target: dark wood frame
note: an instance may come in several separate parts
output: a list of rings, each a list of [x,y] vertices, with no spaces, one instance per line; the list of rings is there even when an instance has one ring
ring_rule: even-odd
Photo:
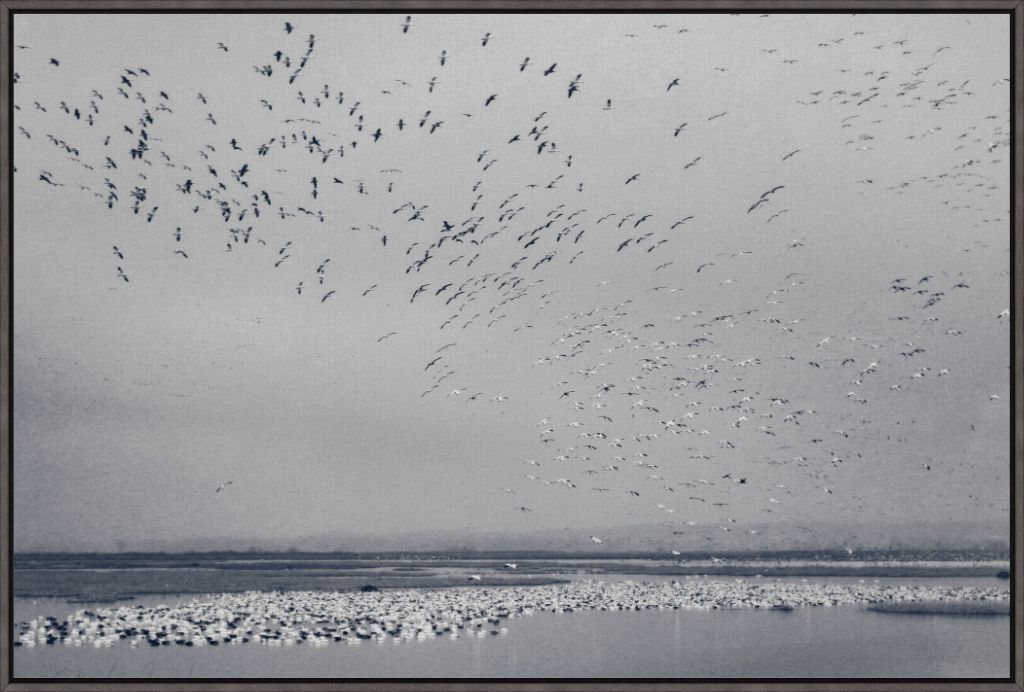
[[[79,690],[119,691],[143,689],[233,692],[282,689],[321,692],[332,690],[377,690],[391,692],[430,690],[464,692],[487,689],[502,692],[517,690],[574,692],[588,690],[660,692],[671,690],[703,690],[707,692],[767,692],[771,690],[795,690],[808,692],[969,690],[981,692],[1024,692],[1024,609],[1020,596],[1024,582],[1024,512],[1019,494],[1024,487],[1024,402],[1024,345],[1020,307],[1024,301],[1024,285],[1019,278],[1024,264],[1024,248],[1019,237],[1024,227],[1024,150],[1020,146],[1024,125],[1024,0],[260,0],[0,0],[0,155],[0,318],[0,522],[0,692]],[[401,680],[312,680],[278,679],[268,681],[104,680],[13,681],[13,526],[13,387],[13,256],[13,88],[13,13],[43,12],[321,11],[325,12],[502,11],[589,11],[609,12],[678,11],[735,12],[1008,12],[1011,20],[1011,318],[1011,597],[1011,676],[1006,681],[919,679],[897,681],[853,680],[684,680],[519,680],[515,681]]]

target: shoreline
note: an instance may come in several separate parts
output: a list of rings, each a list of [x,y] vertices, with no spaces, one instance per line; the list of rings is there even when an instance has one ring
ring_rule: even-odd
[[[624,575],[668,577],[713,576],[717,577],[816,578],[993,578],[1009,570],[1009,563],[1001,560],[945,561],[882,561],[751,560],[719,559],[711,560],[530,560],[517,562],[514,570],[501,560],[373,563],[369,561],[349,561],[329,566],[319,562],[313,567],[294,561],[270,565],[259,562],[247,563],[241,567],[234,563],[186,563],[171,567],[15,567],[13,580],[15,598],[65,598],[88,602],[114,601],[141,596],[286,590],[291,591],[352,591],[368,585],[384,590],[408,588],[441,588],[471,585],[503,587],[560,584],[585,576]]]

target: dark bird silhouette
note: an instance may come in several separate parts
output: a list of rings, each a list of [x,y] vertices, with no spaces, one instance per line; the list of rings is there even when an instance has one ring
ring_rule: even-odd
[[[412,303],[418,295],[424,291],[429,285],[429,283],[422,285],[414,291],[410,300],[410,303]]]
[[[768,200],[765,198],[761,198],[748,208],[747,212],[748,214],[763,205],[768,203]]]

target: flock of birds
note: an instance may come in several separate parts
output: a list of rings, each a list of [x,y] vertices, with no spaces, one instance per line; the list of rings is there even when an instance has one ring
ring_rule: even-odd
[[[115,608],[79,609],[62,620],[50,615],[16,623],[14,647],[62,646],[108,648],[122,642],[133,648],[140,645],[194,647],[252,644],[272,646],[348,644],[420,641],[443,637],[502,635],[509,631],[503,622],[541,612],[675,610],[688,609],[828,607],[845,604],[953,601],[1007,601],[1008,589],[965,587],[947,588],[917,585],[837,584],[766,582],[759,580],[689,579],[651,583],[586,581],[530,587],[469,587],[457,589],[414,590],[399,589],[367,593],[303,591],[222,594],[173,606],[127,605]]]
[[[918,178],[898,179],[883,172],[848,182],[864,206],[906,194],[970,231],[954,238],[949,254],[965,268],[952,273],[949,261],[877,284],[860,317],[828,324],[801,312],[818,291],[811,247],[828,252],[797,188],[812,145],[779,147],[767,183],[729,212],[758,235],[725,230],[696,202],[665,199],[658,174],[631,167],[607,173],[618,183],[593,183],[585,151],[573,148],[574,133],[625,107],[584,65],[534,54],[499,66],[505,82],[458,85],[476,95],[456,100],[445,75],[460,61],[484,62],[504,38],[500,25],[459,49],[440,45],[428,81],[381,74],[376,94],[321,82],[323,38],[314,23],[280,22],[280,47],[262,52],[229,41],[206,47],[213,74],[227,75],[244,63],[253,89],[244,117],[267,127],[230,130],[230,103],[216,91],[169,86],[156,67],[135,64],[76,93],[43,98],[50,71],[67,69],[66,58],[18,45],[15,80],[18,175],[110,214],[110,284],[125,291],[141,280],[129,249],[131,236],[151,230],[162,238],[167,261],[191,262],[199,255],[255,253],[271,282],[327,311],[339,304],[395,305],[393,326],[372,339],[381,350],[404,338],[422,350],[422,384],[411,397],[445,406],[484,404],[498,412],[515,403],[517,377],[546,379],[546,391],[528,402],[535,450],[509,460],[507,480],[494,489],[515,516],[538,515],[544,492],[592,493],[624,500],[607,506],[662,522],[673,536],[710,539],[717,532],[760,533],[750,515],[835,502],[853,510],[866,509],[863,480],[843,488],[866,458],[912,448],[914,434],[894,427],[890,417],[902,416],[905,430],[917,423],[898,403],[909,390],[926,393],[960,364],[961,315],[981,309],[985,320],[1008,329],[1009,310],[972,303],[973,281],[992,266],[970,262],[1008,222],[989,199],[1004,200],[1009,114],[997,111],[951,133],[932,123],[958,123],[959,112],[982,90],[1007,90],[1008,79],[987,83],[948,79],[956,51],[906,40],[879,42],[861,30],[811,45],[761,48],[763,63],[791,71],[842,44],[862,43],[887,69],[840,68],[836,87],[813,87],[796,103],[814,119],[832,123],[837,148],[853,152],[893,146],[891,130],[906,131],[898,145],[929,151],[948,144],[950,165]],[[736,112],[680,102],[688,81],[729,78],[726,66],[668,73],[651,105],[691,114],[665,131],[644,133],[666,149],[678,146],[675,176],[698,176],[717,156],[701,144],[719,136]],[[461,367],[494,332],[510,345],[506,390],[471,382]],[[429,155],[461,151],[476,139],[482,142],[470,155],[443,163],[468,177],[465,189],[452,183],[437,200],[410,180]],[[355,286],[347,280],[346,252],[379,262],[379,280]],[[688,28],[657,24],[625,41],[685,39]],[[330,227],[339,252],[317,255],[307,237]],[[396,16],[395,36],[412,42],[425,22]],[[409,310],[430,318],[432,333],[406,333]],[[529,118],[517,107],[480,124],[508,102],[538,104]],[[922,461],[913,471],[925,475],[948,460]],[[540,335],[548,352],[524,354]],[[615,543],[585,530],[581,542]],[[597,266],[608,277],[586,287]],[[60,164],[39,168],[43,155]]]

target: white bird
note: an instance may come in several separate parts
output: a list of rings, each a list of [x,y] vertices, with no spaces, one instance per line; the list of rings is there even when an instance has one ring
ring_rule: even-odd
[[[227,486],[233,484],[233,481],[228,481],[218,486],[214,493],[218,493],[225,489]]]

